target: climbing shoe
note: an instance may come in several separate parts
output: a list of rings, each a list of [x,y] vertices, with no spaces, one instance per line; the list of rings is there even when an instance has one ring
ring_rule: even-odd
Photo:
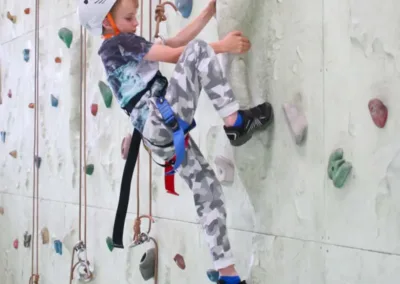
[[[242,122],[240,126],[229,126],[231,127],[224,126],[224,129],[228,138],[232,146],[240,146],[244,144],[251,139],[252,135],[254,132],[266,129],[271,123],[273,120],[273,110],[271,104],[267,103],[264,103],[257,106],[247,110],[240,110],[238,111],[242,118]]]

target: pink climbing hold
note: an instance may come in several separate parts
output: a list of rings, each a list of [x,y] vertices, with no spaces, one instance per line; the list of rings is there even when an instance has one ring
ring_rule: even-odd
[[[130,134],[129,134],[123,138],[121,146],[121,153],[122,159],[126,160],[127,159],[130,146],[131,140],[132,138]]]
[[[16,249],[18,249],[19,243],[18,239],[15,239],[13,243],[13,247]]]
[[[370,110],[371,117],[376,126],[380,128],[384,128],[385,125],[388,117],[388,110],[381,100],[377,99],[371,99],[368,104],[369,112]]]
[[[177,265],[180,269],[185,270],[186,266],[185,261],[182,255],[178,254],[176,254],[174,258],[174,260]]]
[[[12,93],[11,88],[8,93],[8,97],[11,98],[12,98]]]
[[[92,104],[91,107],[91,112],[93,116],[96,116],[98,111],[98,105],[96,104]]]
[[[303,142],[307,133],[308,125],[307,119],[306,118],[304,114],[298,105],[293,103],[284,103],[283,108],[288,125],[292,136],[296,144],[299,145]]]

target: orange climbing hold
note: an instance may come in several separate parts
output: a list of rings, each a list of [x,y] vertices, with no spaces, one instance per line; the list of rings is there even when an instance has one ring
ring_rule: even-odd
[[[9,153],[13,158],[17,158],[17,151],[15,150],[13,151],[12,151]]]
[[[56,63],[61,63],[62,61],[63,60],[59,57],[56,57],[55,60]]]
[[[374,98],[376,99],[371,99],[368,104],[369,112],[370,110],[371,117],[376,126],[380,128],[384,128],[385,125],[388,117],[388,110],[381,100]]]
[[[25,10],[24,8],[24,13],[28,15],[29,13],[30,15],[30,8],[26,8]]]

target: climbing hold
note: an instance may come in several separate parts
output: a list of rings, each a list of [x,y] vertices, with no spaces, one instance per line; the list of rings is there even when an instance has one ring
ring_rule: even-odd
[[[62,61],[63,60],[59,57],[56,57],[55,60],[56,63],[61,63]]]
[[[328,167],[328,175],[330,179],[332,179],[334,186],[338,188],[342,188],[344,185],[352,169],[352,165],[350,162],[346,162],[343,157],[343,149],[339,148],[332,152],[329,158]]]
[[[57,240],[55,240],[54,243],[54,247],[56,251],[57,254],[62,255],[62,245],[61,241]]]
[[[94,165],[92,164],[88,164],[90,165],[86,165],[85,170],[86,174],[88,175],[92,175],[94,171]]]
[[[30,50],[28,49],[24,49],[23,52],[23,57],[25,62],[28,62],[30,58]]]
[[[5,131],[1,131],[0,133],[0,137],[3,143],[5,143],[6,139],[6,132]]]
[[[343,154],[344,156],[343,149],[339,148],[335,150],[330,154],[330,155],[328,163],[328,175],[331,180],[333,176],[333,167],[335,162],[339,160],[343,159]]]
[[[0,215],[4,215],[4,208],[2,207],[0,207]]]
[[[96,104],[92,104],[91,107],[91,112],[93,116],[96,116],[98,111],[98,105]]]
[[[41,233],[42,240],[42,244],[48,244],[49,242],[49,232],[47,227],[43,227],[45,228],[42,228]]]
[[[224,184],[229,184],[233,183],[234,179],[234,165],[231,161],[226,158],[222,156],[217,156],[214,161],[216,168],[216,174],[219,181]]]
[[[286,120],[289,126],[291,134],[297,145],[299,145],[303,142],[307,132],[308,127],[308,123],[306,118],[303,112],[301,111],[299,106],[293,103],[286,103],[283,105],[283,109],[285,114]]]
[[[104,81],[99,81],[98,85],[103,98],[105,104],[107,108],[110,108],[112,103],[112,99],[113,97],[112,92],[108,85],[103,82]]]
[[[35,107],[35,104],[33,103],[31,103],[27,106],[32,109]]]
[[[207,272],[207,275],[209,279],[212,282],[216,282],[214,283],[218,282],[219,278],[219,272],[215,270],[211,269],[210,268]]]
[[[111,237],[107,237],[106,239],[106,243],[109,250],[112,252],[114,247],[113,240],[112,241]]]
[[[193,0],[175,0],[175,4],[177,8],[184,18],[188,18],[190,15],[192,11],[193,5]]]
[[[68,48],[70,48],[72,42],[73,36],[72,31],[67,28],[63,27],[65,28],[61,28],[58,33],[59,38],[65,43]]]
[[[37,156],[35,156],[34,161],[37,168],[40,168],[41,163],[42,159],[41,157]]]
[[[8,93],[8,97],[11,98],[12,98],[12,93],[11,88]]]
[[[53,95],[51,95],[51,103],[52,107],[57,107],[58,106],[58,102],[59,102],[58,98],[57,98]]]
[[[15,24],[17,20],[17,17],[10,14],[12,13],[8,12],[7,13],[7,18]]]
[[[371,99],[368,104],[368,106],[370,113],[372,119],[376,126],[380,128],[384,128],[385,125],[388,117],[388,110],[381,100],[377,99]]]
[[[153,248],[151,249],[150,249],[145,253],[143,255],[140,262],[139,269],[144,280],[146,281],[154,277],[155,269],[155,262],[156,256],[155,249]]]
[[[352,164],[349,162],[343,162],[334,173],[332,178],[334,186],[338,188],[342,188],[344,185],[352,169]]]
[[[25,10],[24,8],[24,13],[28,15],[29,13],[30,15],[30,8],[26,8]]]
[[[174,258],[174,260],[178,267],[183,270],[186,268],[185,262],[183,256],[179,254],[177,254]]]
[[[24,247],[28,248],[29,246],[30,248],[31,236],[27,231],[26,231],[24,235]]]
[[[129,150],[132,137],[129,133],[128,135],[123,138],[121,146],[121,153],[122,159],[126,160],[128,155]]]
[[[13,151],[12,151],[9,153],[13,158],[17,158],[17,151],[15,150]]]
[[[17,239],[15,239],[13,243],[13,247],[16,249],[18,249],[19,245],[19,240]]]

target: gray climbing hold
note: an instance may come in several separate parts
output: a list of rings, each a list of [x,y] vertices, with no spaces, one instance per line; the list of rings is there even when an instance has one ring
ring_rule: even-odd
[[[24,247],[29,248],[30,246],[31,239],[31,235],[26,231],[24,235]]]
[[[175,4],[177,8],[184,18],[188,18],[191,14],[193,6],[193,0],[175,0]]]
[[[154,277],[155,271],[155,265],[156,253],[154,248],[150,249],[142,256],[139,267],[140,272],[144,280],[146,281]]]
[[[232,184],[234,180],[234,164],[228,159],[220,155],[215,158],[214,162],[216,167],[216,174],[218,179],[221,183],[225,185],[228,184]]]
[[[308,123],[306,118],[304,114],[300,109],[300,108],[297,104],[291,103],[286,103],[283,105],[283,109],[285,114],[286,120],[290,129],[291,134],[297,145],[299,145],[303,142],[307,132],[308,127]]]
[[[6,139],[6,132],[5,131],[1,131],[0,133],[0,137],[2,142],[5,143]]]
[[[53,95],[51,95],[51,104],[53,107],[57,107],[59,102],[58,98],[57,98]]]
[[[30,58],[30,50],[28,49],[24,49],[23,52],[23,57],[25,62],[28,62]]]

